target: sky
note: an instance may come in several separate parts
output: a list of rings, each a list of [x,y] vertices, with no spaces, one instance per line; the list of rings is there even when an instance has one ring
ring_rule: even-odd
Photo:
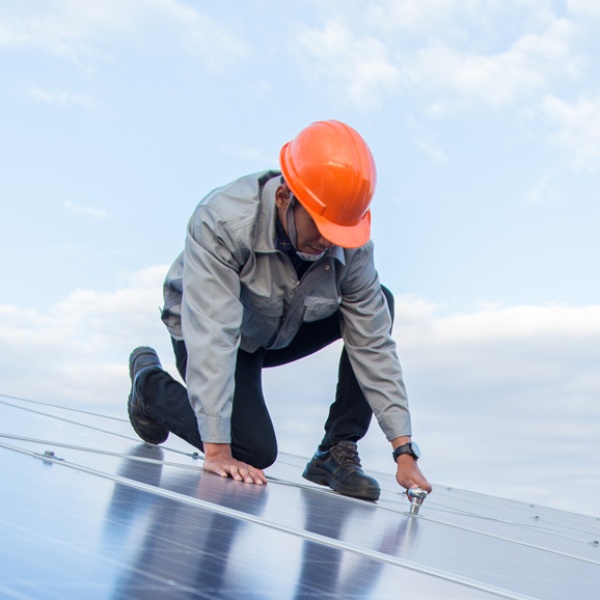
[[[138,344],[156,347],[166,368],[175,373],[168,335],[159,318],[164,274],[183,246],[187,221],[198,201],[212,189],[245,174],[278,167],[278,149],[312,121],[335,118],[359,130],[373,152],[378,172],[372,231],[380,279],[396,296],[395,338],[410,398],[414,437],[422,449],[421,468],[434,483],[600,516],[600,295],[598,225],[600,218],[600,4],[594,0],[332,0],[196,2],[179,0],[30,0],[23,2],[0,1],[0,247],[3,283],[0,288],[0,393],[124,415],[129,386],[127,356]],[[338,344],[309,359],[265,373],[265,389],[283,450],[310,457],[320,439],[328,405],[334,394]],[[359,447],[365,468],[393,471],[389,446],[375,422]]]

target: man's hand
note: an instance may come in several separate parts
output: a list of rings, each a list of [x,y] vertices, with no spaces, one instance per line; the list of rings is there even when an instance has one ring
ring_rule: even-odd
[[[406,489],[421,488],[429,493],[432,491],[432,487],[420,470],[415,459],[409,454],[401,454],[397,460],[397,468],[396,479],[400,485]],[[392,446],[395,449],[410,442],[411,438],[408,436],[402,436],[391,440]]]
[[[231,452],[231,448],[229,444],[206,443],[203,444],[205,457],[203,469],[207,471],[214,473],[222,477],[230,477],[235,480],[260,485],[268,483],[263,471],[233,458]]]
[[[432,487],[420,470],[415,459],[409,455],[405,454],[398,457],[397,462],[398,467],[397,468],[396,479],[400,485],[406,489],[417,488],[423,489],[429,493],[432,491]]]

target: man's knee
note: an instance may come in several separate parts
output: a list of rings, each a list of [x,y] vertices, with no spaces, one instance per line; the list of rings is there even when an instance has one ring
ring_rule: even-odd
[[[277,457],[277,444],[267,444],[263,443],[250,449],[246,449],[234,448],[233,451],[234,458],[251,465],[256,468],[260,469],[264,469],[274,464]]]
[[[269,467],[275,463],[277,456],[277,447],[265,449],[258,455],[255,461],[256,467],[260,469],[265,469]]]

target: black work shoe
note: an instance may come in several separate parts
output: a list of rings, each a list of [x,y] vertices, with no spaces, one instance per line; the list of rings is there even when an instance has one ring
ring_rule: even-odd
[[[306,479],[316,484],[325,485],[342,494],[368,500],[378,500],[381,491],[378,482],[373,478],[365,474],[361,467],[356,444],[350,441],[343,441],[338,443],[325,452],[317,451],[311,460],[307,464],[302,476]]]
[[[132,386],[128,401],[128,412],[130,421],[133,428],[140,438],[146,442],[153,444],[159,444],[163,442],[168,438],[169,432],[167,429],[146,415],[143,408],[143,402],[137,387],[137,381],[141,373],[153,369],[162,369],[162,366],[156,353],[151,347],[139,347],[134,350],[130,356],[129,360],[130,376],[132,382]]]

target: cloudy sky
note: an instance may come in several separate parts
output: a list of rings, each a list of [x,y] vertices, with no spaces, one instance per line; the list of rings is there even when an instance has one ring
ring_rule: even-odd
[[[378,164],[378,187],[373,207],[373,235],[380,278],[397,295],[396,337],[411,401],[415,437],[423,449],[422,467],[434,484],[455,486],[600,516],[600,248],[597,231],[600,214],[600,130],[599,3],[594,0],[335,0],[203,2],[176,0],[31,0],[23,2],[0,1],[0,179],[2,280],[0,297],[0,393],[124,414],[128,386],[127,357],[136,344],[154,344],[168,369],[173,369],[168,337],[159,320],[162,277],[182,246],[187,218],[206,192],[243,174],[277,166],[279,148],[310,122],[331,117],[348,122],[366,138]],[[335,383],[336,346],[312,359],[265,374],[265,385],[283,450],[310,456],[316,446]],[[367,468],[393,469],[387,444],[375,423],[360,452]]]

